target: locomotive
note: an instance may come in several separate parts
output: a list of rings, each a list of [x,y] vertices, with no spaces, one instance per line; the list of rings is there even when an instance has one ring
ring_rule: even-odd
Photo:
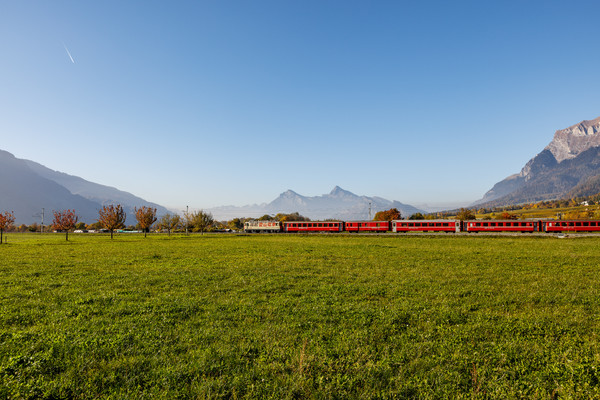
[[[455,220],[403,220],[381,221],[288,221],[284,222],[274,221],[259,221],[255,220],[244,222],[244,231],[248,233],[303,233],[318,232],[322,233],[341,232],[369,232],[373,233],[384,232],[404,233],[411,232],[446,232],[450,233],[467,232],[572,232],[600,232],[600,220],[469,220],[465,221]]]

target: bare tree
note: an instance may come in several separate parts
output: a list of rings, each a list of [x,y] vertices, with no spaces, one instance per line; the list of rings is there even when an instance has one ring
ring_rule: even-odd
[[[171,232],[179,227],[181,223],[181,219],[179,215],[167,213],[160,218],[158,224],[160,229],[167,230],[169,237]]]
[[[9,212],[7,211],[3,213],[0,213],[0,244],[4,243],[3,242],[3,234],[4,230],[11,228],[15,220],[13,212]]]
[[[124,228],[125,226],[126,213],[125,212],[121,205],[111,205],[105,206],[99,211],[99,222],[105,229],[109,230],[111,235],[111,239],[113,239],[113,233],[115,229]]]
[[[134,208],[136,214],[136,218],[140,226],[144,232],[144,236],[146,237],[148,231],[152,225],[157,220],[156,213],[157,209],[149,207],[143,206],[140,209]]]
[[[57,211],[53,211],[54,217],[52,225],[54,230],[61,231],[65,231],[66,235],[66,240],[68,241],[68,231],[74,228],[78,220],[78,216],[76,215],[74,210],[69,210]]]

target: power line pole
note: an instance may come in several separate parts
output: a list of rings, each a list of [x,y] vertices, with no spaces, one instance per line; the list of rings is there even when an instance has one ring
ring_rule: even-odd
[[[369,220],[373,219],[371,217],[371,202],[369,202]]]
[[[189,206],[186,205],[185,222],[186,231],[186,235],[188,235],[188,220],[189,210]]]
[[[41,221],[41,233],[43,233],[44,227],[44,214],[45,210],[46,209],[42,208]]]

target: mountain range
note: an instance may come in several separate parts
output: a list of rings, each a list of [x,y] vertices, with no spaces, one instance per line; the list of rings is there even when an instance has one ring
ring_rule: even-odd
[[[512,175],[497,183],[479,200],[472,205],[489,207],[540,201],[544,200],[575,197],[595,194],[600,192],[600,117],[593,120],[586,120],[562,130],[556,131],[552,141],[538,154],[533,158],[521,169],[520,173]]]
[[[16,158],[13,154],[0,149],[0,212],[14,211],[17,224],[41,223],[42,208],[45,208],[45,225],[51,224],[53,210],[75,209],[80,221],[90,223],[98,220],[98,211],[106,204],[122,204],[127,214],[126,225],[136,225],[134,207],[147,206],[155,207],[159,216],[169,212],[165,207],[145,200],[130,193],[108,186],[97,184],[75,176],[53,170],[33,161]],[[226,220],[238,217],[259,217],[265,214],[290,213],[297,212],[312,219],[338,218],[343,219],[368,219],[370,206],[372,216],[378,211],[397,208],[406,216],[423,211],[415,207],[396,201],[391,201],[378,197],[359,196],[336,186],[329,194],[311,197],[303,196],[291,190],[286,191],[270,203],[238,207],[232,206],[209,209],[217,220]]]
[[[360,196],[336,186],[329,193],[312,197],[300,195],[292,190],[288,190],[282,193],[275,199],[269,203],[258,204],[239,207],[233,206],[216,207],[208,210],[218,219],[223,220],[231,219],[235,217],[245,217],[256,218],[266,214],[289,213],[297,212],[312,219],[324,219],[333,218],[345,220],[364,220],[369,219],[369,206],[371,210],[371,219],[377,211],[387,210],[394,207],[400,210],[403,216],[409,216],[415,213],[426,212],[413,206],[396,201],[392,201],[379,197]]]
[[[479,200],[471,205],[481,207],[491,207],[589,195],[600,193],[600,117],[593,120],[587,120],[555,132],[553,140],[518,172],[497,183]],[[41,223],[41,210],[45,208],[45,224],[50,224],[53,210],[75,209],[81,222],[97,222],[99,209],[108,204],[121,204],[127,212],[127,225],[135,225],[134,207],[147,206],[156,207],[159,216],[168,212],[166,208],[121,190],[87,181],[79,177],[52,170],[36,162],[17,158],[9,152],[0,150],[0,211],[14,211],[17,224]],[[330,193],[312,197],[300,195],[292,190],[287,190],[269,203],[241,206],[225,206],[209,209],[217,220],[226,220],[238,217],[259,217],[265,214],[290,213],[297,212],[312,219],[322,219],[333,218],[345,220],[369,219],[378,211],[396,208],[405,216],[424,211],[413,206],[379,197],[360,196],[336,186]]]
[[[115,188],[90,182],[78,177],[55,171],[35,162],[17,158],[9,152],[0,150],[0,212],[13,211],[17,224],[41,223],[42,208],[46,209],[44,222],[47,226],[52,222],[52,210],[74,209],[80,221],[90,223],[98,220],[98,212],[105,204],[121,204],[127,213],[126,225],[136,225],[134,207],[149,206],[157,209],[158,216],[169,211],[164,207],[147,201],[141,198]]]

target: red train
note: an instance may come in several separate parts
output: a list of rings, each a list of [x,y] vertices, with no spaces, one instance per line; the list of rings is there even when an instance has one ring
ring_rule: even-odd
[[[258,233],[262,232],[269,233],[283,232],[292,233],[327,232],[393,232],[397,233],[422,232],[517,232],[600,232],[600,220],[470,220],[466,221],[452,220],[395,220],[393,221],[292,221],[282,223],[277,221],[249,221],[244,224],[244,231],[250,233]]]
[[[339,232],[343,231],[344,223],[340,221],[335,222],[323,221],[310,221],[312,222],[302,221],[303,222],[297,221],[299,222],[287,222],[283,223],[283,231],[286,232]]]
[[[541,221],[523,220],[468,220],[463,223],[463,231],[470,232],[538,232]]]

